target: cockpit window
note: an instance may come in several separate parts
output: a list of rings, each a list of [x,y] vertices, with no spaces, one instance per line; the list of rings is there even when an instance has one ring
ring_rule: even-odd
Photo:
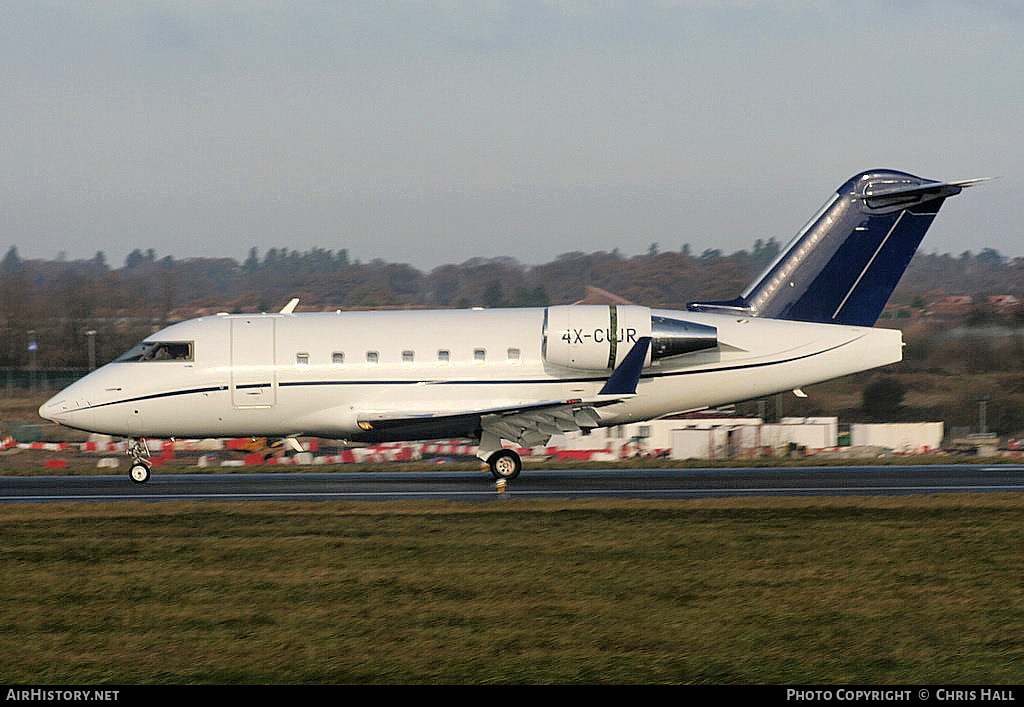
[[[137,345],[116,360],[118,362],[167,361],[194,361],[194,342],[188,342],[143,342]]]

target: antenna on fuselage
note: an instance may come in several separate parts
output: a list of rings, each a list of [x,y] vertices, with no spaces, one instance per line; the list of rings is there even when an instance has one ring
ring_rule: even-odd
[[[280,311],[281,314],[289,314],[293,313],[299,301],[299,298],[292,298]]]

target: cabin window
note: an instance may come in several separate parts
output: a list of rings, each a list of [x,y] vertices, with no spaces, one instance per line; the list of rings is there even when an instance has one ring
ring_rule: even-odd
[[[437,365],[451,365],[450,351],[445,349],[437,351]]]
[[[482,348],[474,349],[473,358],[474,364],[478,364],[483,365],[486,361],[486,350]]]
[[[371,366],[378,365],[379,361],[379,353],[376,351],[367,351],[366,356],[366,364]]]
[[[194,361],[194,342],[188,341],[186,342],[144,342],[135,346],[116,360],[118,362],[179,361]]]
[[[309,368],[310,362],[310,358],[308,353],[304,352],[300,352],[296,354],[296,366],[302,368]]]
[[[331,360],[333,366],[343,366],[345,362],[344,352],[333,352]]]
[[[521,353],[520,349],[516,348],[508,348],[506,361],[508,365],[519,365],[521,362]]]
[[[414,359],[414,352],[410,350],[404,350],[401,355],[401,359],[402,365],[409,366],[413,365]]]

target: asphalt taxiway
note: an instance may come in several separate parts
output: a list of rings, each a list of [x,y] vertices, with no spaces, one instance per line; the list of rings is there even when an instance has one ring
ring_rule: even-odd
[[[439,500],[478,502],[506,498],[641,498],[656,499],[755,496],[884,496],[918,494],[1008,492],[1024,492],[1024,465],[960,465],[789,467],[774,468],[525,470],[520,477],[501,488],[488,473],[475,471],[337,472],[154,474],[148,483],[135,485],[124,475],[0,477],[0,503],[162,501],[370,501]]]

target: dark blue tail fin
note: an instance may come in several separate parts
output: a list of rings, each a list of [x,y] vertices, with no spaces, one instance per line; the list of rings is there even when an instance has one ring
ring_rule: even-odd
[[[690,310],[742,312],[749,316],[816,322],[870,326],[874,324],[945,199],[980,180],[957,182],[937,182],[890,170],[875,170],[856,175],[841,186],[826,205],[784,249],[776,260],[735,300],[720,302],[696,302],[689,305]]]

